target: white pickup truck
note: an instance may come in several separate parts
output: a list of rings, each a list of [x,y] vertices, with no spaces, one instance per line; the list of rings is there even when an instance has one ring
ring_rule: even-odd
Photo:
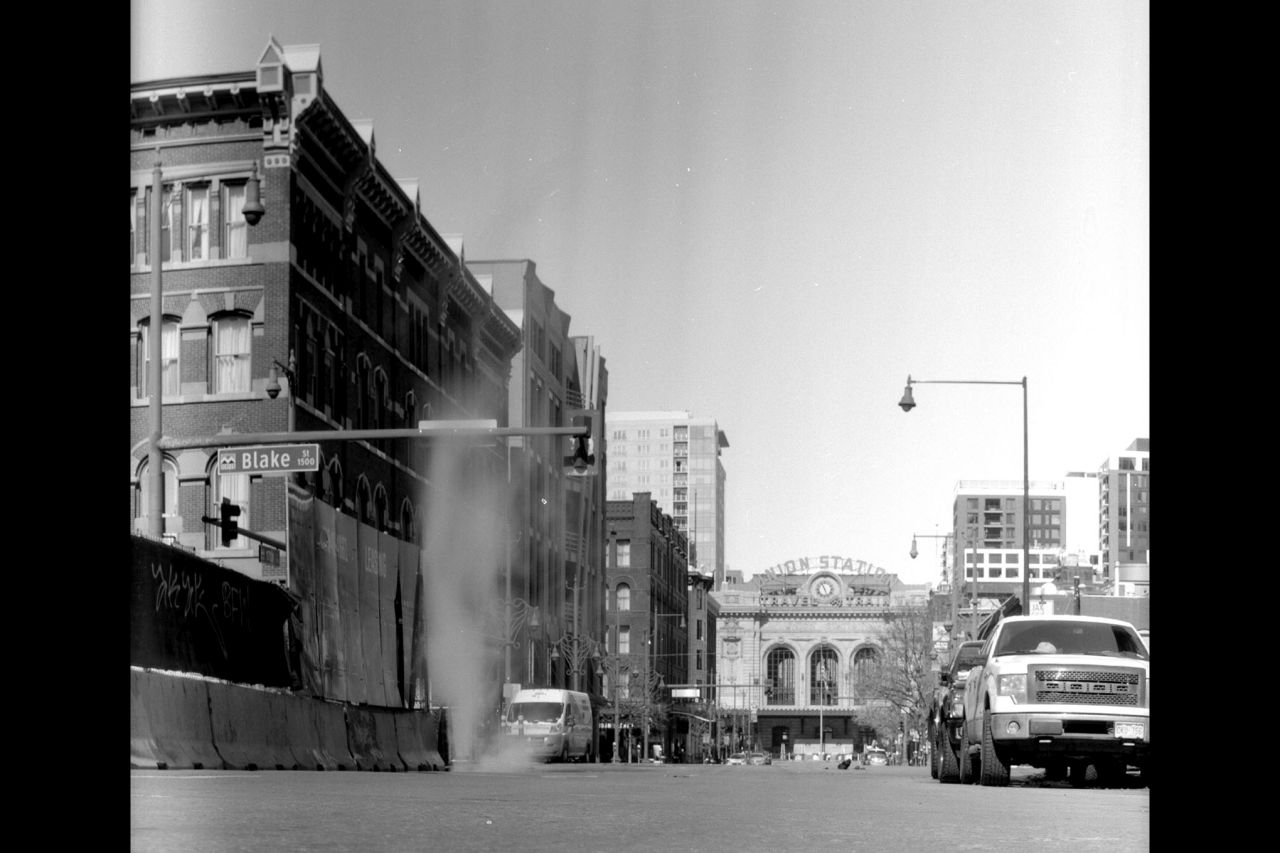
[[[971,669],[965,684],[959,758],[961,783],[1008,785],[1011,765],[1020,764],[1043,768],[1050,779],[1070,778],[1071,784],[1083,784],[1090,764],[1103,784],[1123,778],[1130,766],[1139,768],[1145,783],[1150,750],[1149,691],[1149,651],[1133,625],[1120,620],[1082,616],[1013,616],[1001,620],[986,639],[979,664]]]

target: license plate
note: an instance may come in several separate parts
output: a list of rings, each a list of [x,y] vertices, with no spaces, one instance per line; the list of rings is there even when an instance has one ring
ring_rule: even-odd
[[[1136,738],[1140,739],[1144,737],[1145,728],[1145,724],[1129,723],[1116,723],[1114,733],[1117,738]]]

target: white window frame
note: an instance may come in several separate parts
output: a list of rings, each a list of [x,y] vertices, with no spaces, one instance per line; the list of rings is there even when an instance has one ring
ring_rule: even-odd
[[[247,182],[222,182],[220,190],[222,219],[221,228],[221,250],[223,258],[245,258],[249,256],[247,251],[249,226],[243,215],[243,209],[247,196]]]
[[[188,261],[209,261],[211,190],[210,185],[206,183],[188,185],[184,187],[183,202],[183,217],[185,221],[184,259]],[[196,204],[197,199],[202,199],[203,203],[202,207]]]
[[[164,317],[161,324],[162,328],[162,396],[178,396],[181,390],[180,353],[181,347],[179,322],[177,318]],[[142,398],[149,397],[151,390],[149,386],[151,374],[150,362],[151,358],[150,335],[150,323],[148,319],[139,325],[140,335],[141,357],[140,362],[142,373],[139,383]]]
[[[252,348],[252,331],[251,320],[248,316],[239,314],[223,314],[215,317],[212,322],[213,354],[212,376],[214,393],[248,393],[252,386],[251,366]],[[231,335],[223,333],[233,325],[244,327],[240,337],[243,350],[223,349]]]

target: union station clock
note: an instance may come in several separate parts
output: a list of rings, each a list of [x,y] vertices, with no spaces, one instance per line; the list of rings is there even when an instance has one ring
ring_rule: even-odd
[[[811,588],[811,593],[813,597],[824,603],[834,600],[839,594],[839,584],[834,578],[827,576],[822,576],[815,580]]]

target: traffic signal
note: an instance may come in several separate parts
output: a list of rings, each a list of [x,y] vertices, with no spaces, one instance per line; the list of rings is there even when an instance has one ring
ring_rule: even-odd
[[[237,505],[230,502],[229,498],[224,497],[220,506],[221,541],[224,547],[229,547],[238,536],[238,525],[236,520],[241,513],[241,508]]]
[[[586,476],[595,474],[596,459],[594,430],[595,418],[590,410],[573,409],[571,413],[571,424],[576,427],[587,427],[587,435],[569,436],[569,455],[564,457],[565,473],[572,476]]]

